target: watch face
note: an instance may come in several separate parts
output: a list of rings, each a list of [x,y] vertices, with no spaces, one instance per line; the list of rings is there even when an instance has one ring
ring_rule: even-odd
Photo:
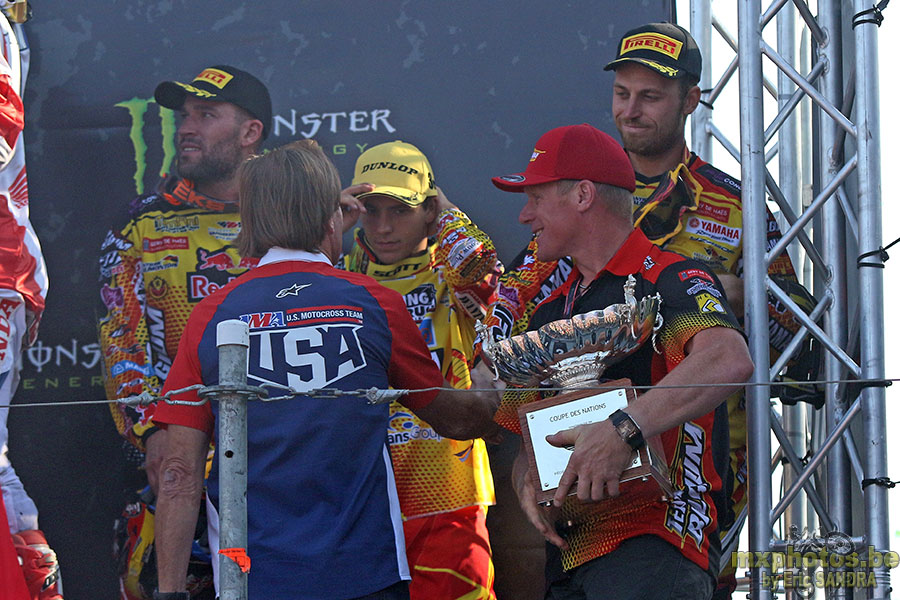
[[[637,434],[637,430],[634,424],[629,417],[627,418],[617,425],[617,428],[619,432],[626,440],[632,438]]]

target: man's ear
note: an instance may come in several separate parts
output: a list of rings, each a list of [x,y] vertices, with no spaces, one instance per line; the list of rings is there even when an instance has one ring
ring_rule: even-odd
[[[426,216],[426,221],[429,225],[433,224],[437,217],[438,212],[437,207],[437,198],[433,196],[434,197],[427,197],[424,202],[422,206]]]
[[[696,109],[700,101],[701,93],[699,86],[695,85],[689,89],[685,97],[684,103],[682,108],[682,112],[685,117],[693,113]]]
[[[246,119],[241,125],[241,144],[245,147],[255,147],[262,141],[263,125],[259,119]]]
[[[580,180],[576,185],[573,191],[576,193],[576,209],[580,212],[585,212],[590,209],[597,200],[596,186],[591,180]]]

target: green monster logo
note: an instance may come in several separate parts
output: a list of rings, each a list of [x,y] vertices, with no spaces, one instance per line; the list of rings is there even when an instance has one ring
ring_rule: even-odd
[[[147,146],[144,136],[145,116],[149,105],[156,102],[151,98],[135,98],[115,104],[116,107],[123,107],[128,111],[131,118],[130,138],[132,142],[135,154],[135,171],[133,177],[135,184],[136,194],[144,194],[144,178],[147,166]],[[171,166],[176,153],[174,140],[176,128],[174,112],[168,108],[158,107],[161,132],[163,159],[159,173],[160,177],[169,172]]]

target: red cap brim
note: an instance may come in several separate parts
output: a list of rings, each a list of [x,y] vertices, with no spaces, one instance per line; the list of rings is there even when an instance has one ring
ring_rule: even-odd
[[[558,176],[539,175],[534,173],[530,174],[524,172],[516,174],[496,177],[492,177],[492,183],[498,188],[504,191],[511,192],[524,192],[524,187],[538,185],[545,183],[562,180],[562,178]]]

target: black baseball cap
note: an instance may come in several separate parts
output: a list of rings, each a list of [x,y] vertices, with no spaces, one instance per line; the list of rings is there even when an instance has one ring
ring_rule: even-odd
[[[247,111],[255,118],[263,123],[263,138],[267,137],[271,128],[272,114],[271,98],[265,85],[258,79],[245,71],[226,65],[216,65],[205,69],[188,84],[175,81],[164,81],[157,86],[154,94],[156,102],[161,106],[175,110],[181,109],[188,94],[204,100],[231,103]]]
[[[702,56],[696,42],[687,30],[675,24],[664,22],[646,24],[626,32],[620,41],[615,59],[605,66],[604,70],[614,70],[624,62],[635,62],[653,70],[666,77],[673,78],[692,76],[699,80],[702,72]]]

